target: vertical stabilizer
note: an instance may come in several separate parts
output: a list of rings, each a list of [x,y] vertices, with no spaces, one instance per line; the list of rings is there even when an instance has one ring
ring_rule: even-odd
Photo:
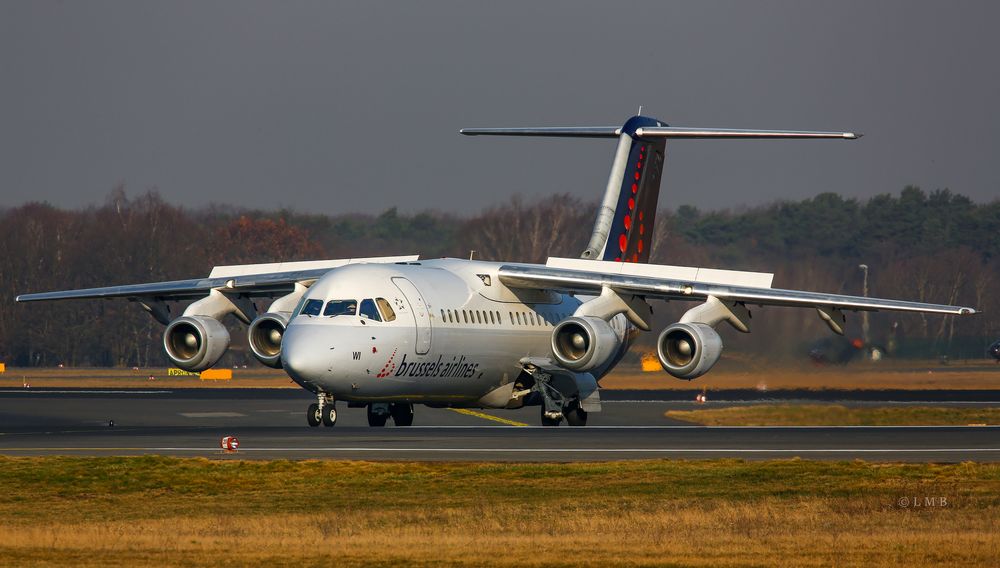
[[[665,139],[643,139],[636,135],[636,130],[645,127],[662,127],[663,123],[647,117],[635,116],[628,120],[620,130],[619,141],[603,199],[588,246],[580,257],[586,259],[646,263],[649,259],[652,230],[654,225],[665,154]]]

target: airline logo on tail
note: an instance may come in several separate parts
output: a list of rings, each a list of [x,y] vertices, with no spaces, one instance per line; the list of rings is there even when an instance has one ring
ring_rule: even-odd
[[[609,232],[604,242],[602,260],[639,263],[648,263],[650,255],[650,246],[657,207],[665,150],[665,141],[661,139],[646,139],[636,138],[636,129],[646,126],[662,126],[660,122],[644,117],[637,116],[630,119],[623,127],[619,145],[620,151],[613,166],[609,187],[618,184],[617,202]],[[620,155],[626,156],[623,164],[617,164]],[[620,179],[615,180],[617,171],[621,171]]]

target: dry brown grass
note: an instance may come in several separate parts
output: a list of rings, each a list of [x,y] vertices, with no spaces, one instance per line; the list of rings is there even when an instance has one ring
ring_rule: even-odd
[[[842,405],[829,404],[781,405],[758,404],[722,408],[666,411],[665,417],[711,426],[893,426],[916,425],[968,425],[972,424],[993,425],[1000,424],[1000,408],[982,407],[902,406],[880,407],[846,407]]]
[[[991,565],[999,553],[996,519],[979,519],[960,511],[903,511],[857,502],[849,497],[821,501],[797,499],[775,502],[660,502],[641,505],[613,505],[596,510],[589,504],[564,504],[557,509],[488,503],[472,508],[453,509],[426,507],[410,511],[345,511],[304,514],[273,514],[234,517],[221,512],[181,519],[122,521],[80,524],[54,523],[32,528],[0,529],[0,559],[9,565],[27,563],[89,565],[128,564],[270,564],[287,565],[334,564],[489,565],[615,565],[772,566],[776,564],[800,566]]]
[[[216,462],[160,458],[0,458],[0,565],[167,565],[186,564],[365,565],[400,564],[431,566],[589,565],[798,566],[993,565],[1000,552],[1000,465],[879,465],[860,463],[701,461],[660,461],[592,464],[455,464],[331,462]],[[901,497],[946,498],[931,507],[899,506]]]

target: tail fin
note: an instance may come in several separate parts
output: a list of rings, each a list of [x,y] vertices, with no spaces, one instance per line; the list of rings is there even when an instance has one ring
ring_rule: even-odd
[[[649,263],[650,245],[656,213],[667,138],[781,139],[818,138],[856,139],[862,135],[846,132],[755,130],[671,127],[649,117],[633,116],[622,127],[486,128],[463,129],[459,132],[466,135],[479,135],[618,138],[619,142],[607,184],[604,198],[597,216],[591,238],[581,258],[636,263]]]

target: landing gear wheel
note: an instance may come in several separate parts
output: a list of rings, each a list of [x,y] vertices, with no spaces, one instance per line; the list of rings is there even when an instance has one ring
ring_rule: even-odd
[[[337,416],[337,412],[334,404],[330,404],[323,407],[322,412],[322,422],[324,426],[331,427],[336,424]]]
[[[322,420],[319,405],[315,403],[308,406],[307,413],[307,422],[310,427],[315,427],[319,426]]]
[[[367,406],[367,413],[368,423],[370,427],[384,427],[389,417],[388,413],[381,414],[373,411],[372,405]]]
[[[563,414],[569,426],[586,426],[588,413],[580,407],[579,402],[572,402],[570,405],[563,409]]]
[[[395,403],[390,405],[390,413],[396,426],[403,427],[412,426],[414,415],[413,405],[406,403]]]
[[[546,412],[546,408],[544,404],[541,407],[541,422],[542,426],[550,426],[554,427],[559,425],[562,419],[562,416],[556,417],[552,417]]]

